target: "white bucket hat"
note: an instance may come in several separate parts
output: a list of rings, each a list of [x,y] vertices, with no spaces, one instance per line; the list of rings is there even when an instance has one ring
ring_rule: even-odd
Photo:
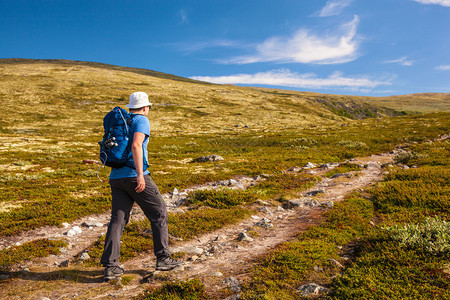
[[[149,102],[148,95],[144,92],[133,92],[129,97],[129,104],[126,105],[127,108],[132,109],[138,109],[146,106],[150,106],[153,104]]]

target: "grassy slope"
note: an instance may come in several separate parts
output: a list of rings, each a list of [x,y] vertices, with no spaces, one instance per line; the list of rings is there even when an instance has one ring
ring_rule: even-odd
[[[148,91],[155,107],[150,116],[152,127],[152,141],[150,147],[151,169],[156,182],[163,192],[210,180],[228,178],[237,174],[253,175],[274,172],[305,163],[309,160],[320,162],[336,161],[351,157],[390,150],[396,143],[420,140],[446,133],[448,129],[448,119],[446,114],[353,121],[334,113],[321,104],[311,100],[313,93],[309,93],[206,84],[170,75],[147,70],[119,67],[95,63],[49,60],[10,60],[0,60],[0,98],[3,108],[0,112],[0,235],[14,234],[23,229],[60,224],[83,215],[105,211],[109,206],[109,189],[107,183],[100,183],[96,177],[97,166],[82,163],[84,159],[97,159],[98,143],[102,135],[102,118],[113,106],[126,104],[128,95],[135,90]],[[226,158],[219,163],[188,163],[196,156],[218,154]],[[313,94],[332,103],[345,102],[343,97]],[[108,170],[103,168],[99,173],[105,180]]]

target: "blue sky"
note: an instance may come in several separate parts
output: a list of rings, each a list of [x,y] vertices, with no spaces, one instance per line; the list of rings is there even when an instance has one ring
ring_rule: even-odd
[[[162,0],[158,1],[104,0],[0,0],[0,58],[64,59],[99,62],[116,65],[143,68],[211,82],[268,87],[337,94],[383,96],[425,92],[450,92],[450,0],[280,0],[276,1],[258,0],[188,0],[182,1]]]

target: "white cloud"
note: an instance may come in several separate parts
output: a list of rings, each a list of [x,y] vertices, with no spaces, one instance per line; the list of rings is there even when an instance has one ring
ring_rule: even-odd
[[[180,24],[184,24],[189,22],[188,18],[188,14],[186,10],[182,9],[178,12],[181,20],[180,19]]]
[[[445,71],[449,71],[450,69],[450,65],[441,65],[434,68],[437,70]]]
[[[318,14],[319,17],[326,17],[330,16],[339,15],[346,7],[350,5],[353,0],[329,0],[323,8],[322,8]]]
[[[332,35],[317,36],[304,29],[300,29],[291,38],[272,37],[257,45],[255,54],[247,56],[242,56],[220,61],[220,63],[233,64],[246,64],[260,62],[299,63],[332,64],[348,62],[356,59],[358,47],[358,41],[356,41],[356,29],[360,19],[355,15],[352,21],[341,26],[338,31]]]
[[[203,50],[204,49],[212,48],[217,47],[229,47],[244,48],[245,46],[235,41],[222,39],[216,39],[218,40],[213,40],[204,42],[186,43],[177,43],[171,44],[181,50],[186,52],[189,53]]]
[[[423,4],[436,4],[438,5],[450,7],[450,0],[413,0],[416,2]]]
[[[367,76],[344,76],[341,72],[336,72],[325,78],[321,78],[313,73],[307,73],[301,74],[293,72],[288,69],[279,69],[266,72],[261,72],[253,74],[238,74],[226,76],[196,76],[190,77],[191,79],[205,81],[220,84],[235,84],[258,85],[280,86],[287,87],[320,89],[335,88],[366,89],[371,89],[381,85],[391,85],[389,81],[376,80],[372,79]]]
[[[386,63],[397,63],[403,66],[412,66],[414,62],[413,60],[408,60],[406,56],[405,56],[398,59],[390,60],[383,62]]]

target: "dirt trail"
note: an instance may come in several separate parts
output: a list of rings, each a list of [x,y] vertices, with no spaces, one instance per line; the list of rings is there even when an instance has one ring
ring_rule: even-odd
[[[89,222],[89,216],[72,223],[68,228],[49,227],[30,231],[19,236],[1,240],[0,248],[20,242],[24,242],[39,238],[68,238],[71,246],[62,254],[25,263],[10,274],[11,278],[0,281],[0,299],[40,299],[44,297],[51,299],[103,299],[107,298],[126,299],[137,295],[150,286],[159,285],[163,279],[173,279],[200,278],[212,294],[225,287],[224,279],[232,276],[239,279],[244,277],[253,260],[282,242],[291,240],[300,232],[321,222],[323,212],[329,209],[326,204],[313,207],[301,207],[287,210],[259,203],[257,207],[260,212],[237,225],[226,227],[191,241],[179,242],[171,250],[177,250],[188,253],[188,259],[184,267],[168,272],[153,272],[155,265],[155,259],[152,253],[144,254],[123,263],[126,277],[131,278],[130,282],[123,286],[109,284],[102,282],[102,268],[87,268],[74,262],[68,267],[58,267],[59,263],[67,259],[71,260],[100,236],[106,232],[106,227],[81,227],[82,222]],[[311,197],[323,204],[342,200],[348,193],[367,186],[381,179],[383,171],[381,165],[392,161],[393,154],[383,154],[353,160],[352,163],[365,165],[368,167],[349,176],[343,176],[333,179],[323,177],[322,181],[302,194],[306,196],[308,192],[321,191]],[[253,241],[237,241],[238,234],[249,230],[258,231],[258,235],[253,236]],[[168,210],[176,211],[179,197],[165,194]],[[233,185],[244,188],[255,182],[253,178],[239,177]],[[74,226],[80,226],[84,233],[69,237],[62,235]],[[109,213],[92,216],[98,222],[105,224],[109,221]],[[263,228],[254,225],[265,217],[273,228]],[[143,217],[140,209],[135,209],[132,219],[136,220]],[[213,182],[200,186],[193,187],[189,190],[211,187]],[[319,176],[328,170],[314,170]]]

